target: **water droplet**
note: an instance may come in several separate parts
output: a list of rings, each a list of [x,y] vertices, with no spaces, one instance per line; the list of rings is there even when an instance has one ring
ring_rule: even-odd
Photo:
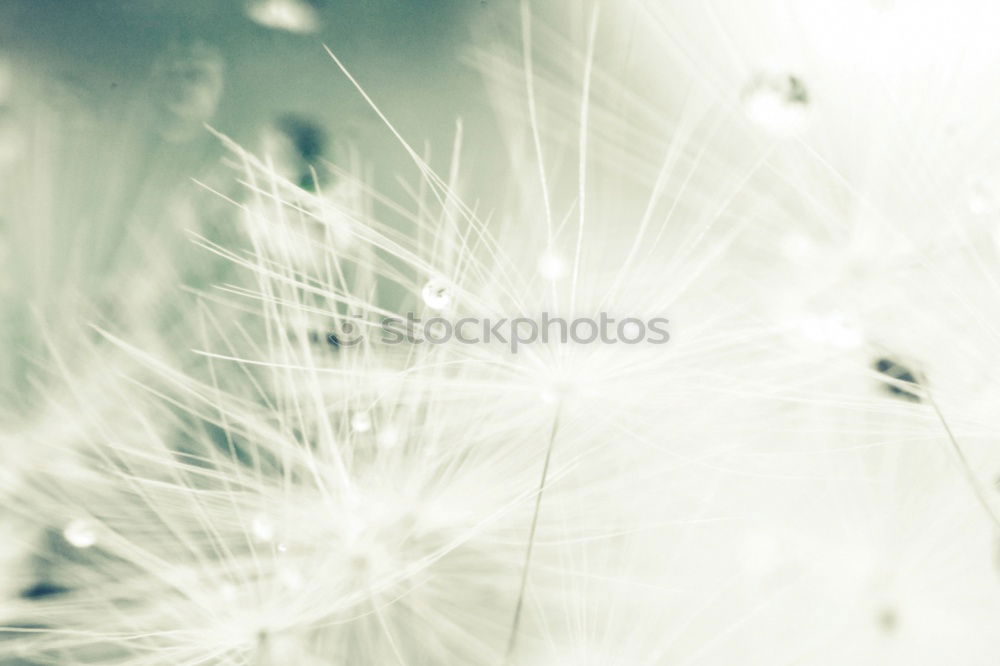
[[[359,433],[364,433],[370,431],[372,427],[372,423],[370,415],[366,412],[358,412],[353,415],[351,419],[351,427],[354,432]]]
[[[426,305],[431,308],[437,310],[445,310],[451,303],[452,298],[450,285],[444,278],[436,277],[428,281],[423,288],[421,294]]]
[[[566,265],[562,258],[551,252],[546,252],[539,257],[538,264],[538,271],[543,278],[550,281],[557,281],[566,275]]]
[[[393,448],[397,446],[401,439],[401,434],[398,428],[390,424],[385,426],[380,427],[376,436],[376,440],[379,445],[384,448]]]
[[[334,332],[328,332],[325,337],[325,340],[327,344],[336,349],[339,349],[341,345],[341,341],[338,335]]]
[[[301,0],[256,0],[247,6],[247,15],[253,21],[265,27],[300,34],[306,34],[316,32],[320,26],[319,15],[314,7]]]
[[[63,535],[67,542],[75,547],[83,549],[94,546],[97,542],[97,526],[92,520],[86,519],[75,519],[68,524],[63,531]]]
[[[797,76],[790,74],[761,73],[756,76],[744,90],[741,99],[745,115],[753,122],[764,129],[779,134],[791,134],[801,129],[805,123],[809,99],[809,95],[803,82]]]
[[[265,542],[271,541],[274,536],[274,525],[266,516],[257,516],[252,520],[251,529],[253,535],[258,541]]]

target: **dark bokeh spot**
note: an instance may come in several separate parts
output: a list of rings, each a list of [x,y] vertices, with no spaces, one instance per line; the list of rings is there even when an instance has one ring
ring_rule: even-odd
[[[915,385],[919,384],[913,372],[905,366],[888,358],[878,358],[874,364],[874,368],[880,373],[895,381],[882,383],[886,390],[892,395],[915,402],[921,402],[920,396],[897,382],[909,383]]]
[[[793,75],[789,75],[788,80],[788,101],[793,103],[806,104],[809,100],[809,95],[803,82],[797,77]]]
[[[59,585],[50,582],[40,581],[21,591],[20,596],[24,599],[29,599],[33,600],[46,598],[62,594],[69,590]]]
[[[891,607],[885,607],[878,612],[876,619],[879,629],[886,634],[890,634],[894,633],[898,626],[899,622],[899,618],[895,609]]]
[[[322,336],[319,332],[312,330],[314,331],[309,331],[308,336],[309,341],[314,344],[318,344],[324,342],[335,349],[339,349],[341,345],[341,341],[335,332],[329,332]]]
[[[316,185],[313,173],[326,150],[327,140],[325,132],[317,123],[298,115],[288,114],[278,119],[277,126],[290,140],[300,162],[297,168],[298,185],[304,189],[313,190]]]

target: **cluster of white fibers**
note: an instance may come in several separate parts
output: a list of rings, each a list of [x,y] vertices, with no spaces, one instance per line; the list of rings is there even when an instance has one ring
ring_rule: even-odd
[[[472,152],[460,121],[446,161],[412,145],[331,48],[331,59],[404,150],[397,198],[373,189],[364,152],[304,177],[268,144],[259,155],[216,133],[229,156],[234,186],[204,185],[205,208],[227,203],[232,234],[197,224],[184,265],[227,263],[217,284],[184,296],[183,314],[160,334],[110,316],[98,318],[99,340],[72,349],[50,342],[52,372],[60,381],[36,417],[7,430],[1,442],[3,532],[17,535],[0,552],[0,663],[153,665],[592,666],[696,666],[704,664],[993,664],[1000,652],[998,456],[995,377],[1000,191],[985,141],[996,92],[979,87],[984,76],[1000,74],[983,17],[997,14],[986,2],[962,2],[967,14],[926,4],[859,0],[810,8],[775,0],[698,3],[628,1],[593,4],[558,3],[493,12],[468,60],[483,71],[500,127],[500,156]],[[386,320],[598,319],[670,320],[666,344],[556,340],[508,344],[385,340]],[[281,3],[251,3],[256,21],[302,33]],[[892,31],[894,24],[939,45],[940,60]],[[193,119],[180,113],[165,140],[186,141]],[[199,120],[218,99],[208,89],[193,107]]]

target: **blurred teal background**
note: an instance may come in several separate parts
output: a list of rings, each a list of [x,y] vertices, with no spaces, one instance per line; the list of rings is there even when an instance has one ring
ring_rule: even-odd
[[[483,117],[478,75],[460,61],[472,34],[468,27],[491,9],[477,0],[324,0],[315,5],[320,27],[314,34],[295,34],[258,25],[247,16],[247,3],[237,1],[205,2],[194,0],[135,0],[113,2],[105,0],[4,0],[0,5],[0,49],[17,62],[28,63],[34,70],[66,80],[83,96],[104,101],[124,100],[148,77],[155,62],[171,45],[201,42],[218,51],[225,67],[223,94],[212,124],[241,141],[251,141],[259,125],[279,114],[294,112],[314,118],[337,136],[346,135],[382,150],[391,146],[384,131],[321,48],[325,42],[340,57],[408,139],[418,143],[426,139],[437,145],[449,141],[455,116]]]
[[[378,192],[406,201],[397,177],[415,178],[410,158],[324,51],[324,43],[334,51],[406,139],[420,151],[432,146],[432,166],[446,173],[457,117],[465,121],[466,168],[480,185],[492,183],[491,171],[503,168],[503,160],[485,159],[497,146],[497,127],[482,81],[466,57],[498,8],[477,0],[297,0],[315,12],[317,30],[303,34],[266,27],[250,19],[247,2],[186,0],[0,0],[0,67],[10,75],[6,93],[0,90],[0,139],[9,159],[0,159],[0,300],[0,390],[1,404],[22,406],[47,364],[46,346],[72,340],[81,323],[98,322],[125,329],[147,326],[161,329],[175,321],[179,285],[208,286],[217,280],[183,232],[191,230],[212,236],[212,197],[192,184],[196,178],[225,190],[235,176],[221,164],[226,151],[202,124],[207,123],[256,152],[266,133],[291,116],[322,133],[319,158],[342,164],[344,145],[358,150]],[[472,187],[470,198],[488,194]]]

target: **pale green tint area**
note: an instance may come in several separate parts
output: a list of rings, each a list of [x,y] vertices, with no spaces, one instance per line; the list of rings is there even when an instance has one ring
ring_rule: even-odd
[[[219,84],[218,99],[191,98],[207,107],[204,120],[251,150],[258,150],[265,127],[292,113],[321,127],[328,139],[324,159],[343,163],[347,145],[358,149],[376,189],[393,199],[406,200],[396,181],[401,175],[413,181],[412,162],[389,131],[324,51],[323,44],[333,49],[405,138],[420,150],[433,146],[432,164],[445,171],[458,117],[466,123],[468,151],[481,155],[495,147],[496,133],[480,77],[467,63],[475,26],[493,8],[466,0],[367,0],[363,2],[315,0],[322,27],[314,34],[293,34],[260,26],[247,17],[244,3],[161,0],[111,2],[71,0],[5,0],[0,3],[0,57],[13,76],[8,99],[0,100],[25,142],[26,153],[0,181],[0,239],[5,249],[0,326],[2,404],[22,404],[34,377],[45,374],[45,334],[57,341],[75,336],[81,323],[97,322],[127,329],[141,319],[165,335],[184,305],[177,295],[182,284],[203,290],[220,281],[226,268],[191,244],[184,232],[194,230],[225,242],[228,233],[221,206],[193,184],[195,179],[225,189],[235,176],[223,166],[224,149],[206,129],[196,108],[179,128],[163,110],[184,97],[186,75]],[[193,200],[194,214],[176,204]]]

